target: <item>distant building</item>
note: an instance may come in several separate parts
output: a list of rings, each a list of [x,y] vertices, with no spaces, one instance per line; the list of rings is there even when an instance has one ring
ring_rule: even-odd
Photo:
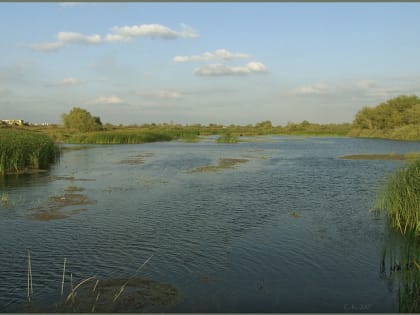
[[[14,125],[15,126],[21,126],[27,124],[23,121],[25,120],[9,119],[5,119],[7,120],[1,120],[2,124],[4,124],[12,126]]]

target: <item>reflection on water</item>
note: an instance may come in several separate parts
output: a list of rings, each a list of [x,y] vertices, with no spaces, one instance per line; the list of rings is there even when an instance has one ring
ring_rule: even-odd
[[[420,241],[418,236],[410,234],[402,235],[397,231],[389,229],[387,232],[382,254],[380,270],[381,270],[381,276],[394,288],[398,291],[398,308],[399,312],[408,313],[420,313]]]
[[[146,258],[153,254],[153,260],[141,270],[139,277],[173,285],[179,292],[179,303],[163,310],[177,312],[344,312],[357,309],[373,312],[398,312],[397,290],[383,278],[378,267],[384,240],[385,220],[369,213],[377,190],[385,175],[401,165],[401,161],[342,160],[339,155],[374,153],[404,153],[416,151],[419,143],[365,139],[266,137],[263,141],[243,142],[233,145],[219,145],[209,140],[193,144],[176,142],[129,145],[92,146],[89,150],[65,150],[60,163],[54,166],[48,173],[0,178],[0,190],[8,193],[8,205],[0,208],[0,311],[23,311],[26,299],[27,250],[31,250],[34,300],[52,304],[60,300],[61,281],[64,256],[75,283],[92,275],[100,279],[128,279]],[[44,207],[65,194],[82,195],[92,202],[69,210],[85,209],[59,220],[40,221],[27,219],[33,210]],[[224,159],[248,160],[215,172],[190,172],[195,168],[217,164]]]

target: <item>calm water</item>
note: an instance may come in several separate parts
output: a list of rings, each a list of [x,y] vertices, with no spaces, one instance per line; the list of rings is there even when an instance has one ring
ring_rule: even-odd
[[[27,251],[31,250],[34,293],[34,300],[54,302],[59,298],[63,258],[67,256],[67,266],[76,281],[95,274],[99,279],[131,277],[137,268],[153,253],[153,259],[140,271],[140,276],[175,285],[181,293],[180,303],[165,311],[182,312],[368,312],[398,312],[396,286],[380,276],[380,254],[384,239],[386,219],[376,217],[370,212],[377,190],[386,175],[403,163],[396,161],[357,161],[338,159],[343,154],[404,152],[419,151],[420,143],[365,139],[264,137],[263,141],[221,145],[208,140],[193,144],[175,142],[134,145],[96,146],[89,149],[65,152],[60,163],[45,174],[0,179],[0,189],[9,195],[9,207],[0,207],[0,312],[22,311],[26,298]],[[98,203],[79,207],[87,210],[62,220],[40,221],[28,219],[31,209],[46,203],[49,197],[63,195],[70,186],[83,188],[86,195]],[[233,169],[204,173],[190,173],[194,167],[218,163],[219,158],[244,158],[250,160]],[[146,153],[143,164],[131,164],[124,160]],[[301,217],[291,216],[294,211]]]

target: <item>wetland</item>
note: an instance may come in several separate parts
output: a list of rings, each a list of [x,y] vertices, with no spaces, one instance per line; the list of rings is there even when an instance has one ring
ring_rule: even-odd
[[[341,157],[357,154],[369,154],[405,156],[418,150],[420,143],[370,139],[265,136],[256,138],[244,137],[236,144],[219,144],[210,136],[193,143],[179,141],[124,145],[63,145],[61,159],[46,172],[22,175],[8,175],[1,178],[0,233],[0,312],[40,311],[44,312],[67,311],[100,312],[345,312],[358,306],[369,312],[396,312],[401,309],[397,282],[390,274],[387,258],[386,265],[388,272],[383,272],[384,245],[389,239],[386,217],[373,211],[376,195],[388,175],[406,163],[401,159],[345,159]],[[90,281],[80,288],[71,306],[62,303],[61,289],[64,257],[67,263],[63,290],[68,293],[72,285],[92,276],[100,282]],[[31,254],[33,290],[32,303],[27,303],[27,278],[28,250]],[[116,303],[112,302],[114,296],[126,282],[125,289]],[[152,259],[138,271],[140,266],[152,255]],[[393,246],[399,242],[398,237],[392,237]]]

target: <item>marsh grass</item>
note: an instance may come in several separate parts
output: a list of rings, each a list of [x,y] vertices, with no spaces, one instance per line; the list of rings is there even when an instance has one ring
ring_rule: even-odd
[[[75,135],[69,138],[66,142],[76,144],[138,144],[151,142],[170,141],[175,139],[178,135],[167,132],[153,132],[131,131],[102,131],[100,132],[96,132],[86,133]]]
[[[416,160],[399,169],[387,179],[388,180],[379,193],[376,206],[387,213],[390,225],[398,230],[403,234],[412,233],[420,237],[420,160]]]
[[[0,175],[4,175],[10,173],[23,173],[31,169],[47,169],[50,164],[56,162],[60,155],[59,147],[54,143],[50,137],[42,133],[24,130],[9,128],[0,128]]]

